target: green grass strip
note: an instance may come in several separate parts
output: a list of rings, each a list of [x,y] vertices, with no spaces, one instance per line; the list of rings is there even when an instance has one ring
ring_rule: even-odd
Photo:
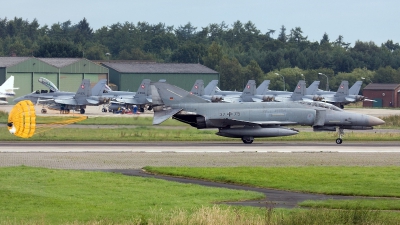
[[[264,197],[259,193],[206,187],[188,184],[184,184],[149,178],[131,177],[113,173],[35,168],[22,166],[16,167],[0,168],[0,221],[12,221],[16,224],[24,223],[37,224],[36,220],[41,224],[62,224],[67,223],[71,224],[75,221],[82,223],[90,221],[105,221],[105,224],[116,224],[126,221],[133,221],[137,219],[147,219],[163,212],[167,213],[177,209],[190,210],[194,207],[211,206],[216,202],[227,201],[235,201],[247,199],[256,199]]]
[[[155,173],[196,178],[225,183],[231,183],[256,187],[271,188],[285,190],[334,195],[364,196],[375,197],[400,197],[400,167],[293,167],[275,168],[253,167],[217,168],[199,168],[177,167],[146,167],[145,170]],[[400,210],[400,200],[394,199],[385,199],[380,198],[372,200],[356,200],[363,202],[363,204],[357,203],[363,207],[375,209],[385,209]],[[313,206],[343,208],[356,208],[357,204],[352,201],[344,201],[332,200],[329,202],[325,201],[315,202],[307,202],[302,205],[306,206]]]

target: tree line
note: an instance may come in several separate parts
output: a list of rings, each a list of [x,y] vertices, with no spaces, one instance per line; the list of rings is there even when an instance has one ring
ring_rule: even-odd
[[[382,83],[400,83],[400,45],[389,40],[379,46],[373,42],[356,41],[353,45],[344,41],[344,37],[340,36],[331,40],[327,33],[321,34],[321,41],[309,41],[307,37],[298,26],[289,30],[283,24],[278,31],[272,29],[263,34],[251,21],[244,23],[237,21],[230,25],[223,22],[210,24],[206,27],[197,28],[189,22],[176,28],[163,23],[151,24],[144,22],[130,23],[132,22],[118,23],[92,30],[88,21],[84,18],[76,24],[72,24],[70,20],[64,22],[41,26],[36,19],[30,22],[16,17],[10,21],[6,18],[0,20],[0,56],[70,57],[82,57],[92,60],[149,60],[159,62],[190,63],[200,63],[220,73],[220,88],[224,90],[242,90],[248,79],[255,79],[258,85],[265,79],[271,80],[270,89],[279,90],[283,89],[283,79],[287,90],[293,90],[299,79],[305,79],[309,85],[313,80],[321,80],[320,89],[326,89],[329,82],[329,89],[336,90],[342,79],[349,80],[351,86],[356,80],[365,79],[364,85],[371,82]]]

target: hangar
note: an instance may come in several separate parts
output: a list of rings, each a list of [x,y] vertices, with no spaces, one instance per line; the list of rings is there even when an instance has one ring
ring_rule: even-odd
[[[83,58],[46,58],[24,57],[0,57],[0,85],[11,76],[15,76],[14,86],[20,88],[14,92],[16,92],[16,97],[24,95],[40,89],[44,89],[43,85],[37,82],[39,77],[45,77],[56,85],[61,91],[67,91],[76,92],[82,79],[90,79],[92,84],[93,85],[101,79],[108,79],[108,74],[109,70],[107,68]]]
[[[373,83],[369,83],[363,90],[363,95],[367,98],[374,100],[376,101],[374,102],[364,101],[363,103],[363,107],[400,107],[400,84],[389,84]]]
[[[203,65],[199,64],[166,63],[146,62],[102,62],[101,64],[109,69],[109,75],[110,79],[109,82],[118,86],[118,90],[123,91],[136,91],[143,79],[149,79],[152,81],[156,81],[164,79],[169,83],[180,87],[186,90],[190,90],[197,79],[203,79],[205,86],[212,80],[219,80],[219,73]]]

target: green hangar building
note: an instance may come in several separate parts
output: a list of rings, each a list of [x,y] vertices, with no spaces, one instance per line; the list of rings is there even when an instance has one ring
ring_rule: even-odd
[[[129,63],[125,62],[102,62],[101,64],[109,69],[109,82],[118,86],[118,90],[123,91],[132,91],[136,92],[143,79],[149,79],[153,81],[165,80],[169,83],[180,87],[186,90],[190,91],[197,79],[203,79],[205,86],[212,80],[219,80],[219,73],[207,67],[200,64],[165,63],[145,62],[133,62]]]
[[[103,79],[108,79],[109,71],[107,68],[83,58],[46,58],[24,57],[0,57],[0,84],[3,84],[10,76],[14,76],[14,87],[15,87],[20,89],[15,90],[17,97],[31,93],[36,90],[45,89],[47,88],[38,82],[39,77],[43,77],[51,81],[62,91],[67,91],[76,92],[78,89],[82,79],[90,79],[92,86],[100,80]],[[7,100],[10,102],[12,99]]]

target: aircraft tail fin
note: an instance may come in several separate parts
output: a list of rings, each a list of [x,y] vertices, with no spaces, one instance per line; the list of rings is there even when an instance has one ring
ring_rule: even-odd
[[[194,95],[201,96],[205,95],[204,94],[204,81],[202,80],[196,80],[192,88],[190,93]]]
[[[150,87],[151,80],[149,79],[143,79],[140,86],[139,86],[135,96],[135,98],[141,97],[145,97],[150,96],[152,92],[151,91],[151,85]]]
[[[75,98],[78,99],[90,97],[91,94],[90,81],[89,79],[83,79],[78,89],[78,90],[75,95]]]
[[[269,89],[270,80],[264,80],[259,86],[256,90],[256,94],[259,95],[265,95],[268,90],[269,90],[268,87]]]
[[[169,84],[165,82],[155,82],[151,84],[152,97],[152,101],[153,105],[162,105],[169,106],[177,104],[186,103],[204,103],[209,102],[197,96],[191,94],[185,90],[182,89],[176,86]]]
[[[351,88],[349,90],[349,95],[358,95],[362,85],[362,81],[359,81],[355,82]]]
[[[218,84],[218,80],[212,80],[204,89],[204,95],[214,95],[216,90],[216,88]]]
[[[315,95],[318,90],[318,87],[320,83],[320,81],[315,81],[305,90],[307,90],[306,93],[306,95]]]
[[[293,93],[291,97],[293,101],[298,101],[303,100],[304,95],[305,97],[306,91],[306,85],[304,80],[300,80],[297,85],[293,92]]]
[[[10,76],[0,87],[0,91],[5,92],[7,96],[9,95],[11,97],[15,95],[14,89],[20,89],[18,88],[14,88],[14,76]]]
[[[348,96],[349,94],[348,81],[344,80],[343,80],[340,85],[335,95],[336,97],[341,96]]]
[[[256,93],[256,84],[255,80],[249,80],[241,95],[242,100],[245,102],[253,102],[253,98]]]
[[[102,79],[96,83],[96,85],[92,88],[91,95],[96,96],[101,96],[103,92],[106,88],[107,84],[107,79]]]

